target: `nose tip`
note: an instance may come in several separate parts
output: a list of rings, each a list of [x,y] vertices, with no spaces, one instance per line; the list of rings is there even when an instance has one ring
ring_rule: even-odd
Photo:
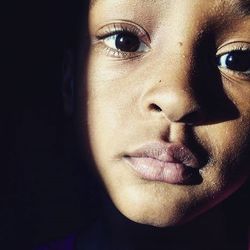
[[[152,114],[160,114],[165,116],[169,121],[190,124],[194,124],[199,123],[204,119],[204,115],[198,102],[192,91],[188,90],[175,90],[177,89],[167,90],[165,88],[165,92],[163,89],[156,94],[154,94],[148,99],[147,110]]]

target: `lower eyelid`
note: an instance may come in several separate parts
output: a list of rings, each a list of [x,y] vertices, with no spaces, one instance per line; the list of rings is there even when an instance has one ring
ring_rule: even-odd
[[[250,80],[250,71],[248,72],[244,72],[234,71],[226,68],[218,67],[220,69],[222,77],[227,79],[231,81],[244,81],[249,82]]]
[[[138,52],[136,53],[132,53],[120,51],[116,49],[113,49],[107,46],[101,41],[97,42],[94,47],[96,52],[101,55],[103,55],[111,58],[123,60],[121,59],[131,59],[136,58],[142,55],[143,53]]]

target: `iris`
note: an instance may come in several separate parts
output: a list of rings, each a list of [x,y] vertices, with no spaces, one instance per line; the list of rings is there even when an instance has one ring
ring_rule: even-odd
[[[139,38],[135,35],[131,33],[127,32],[122,32],[118,34],[117,34],[116,38],[115,43],[117,49],[126,52],[137,52],[140,47],[140,42]]]
[[[250,51],[239,50],[235,50],[228,53],[226,53],[217,57],[217,62],[218,66],[223,67],[221,68],[226,68],[230,70],[242,72],[246,72],[250,70]]]

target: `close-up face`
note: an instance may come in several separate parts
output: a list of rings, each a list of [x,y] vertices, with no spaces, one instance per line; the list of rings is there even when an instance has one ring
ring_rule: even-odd
[[[250,17],[250,2],[246,0],[175,0],[98,0],[91,3],[89,15],[90,48],[87,69],[81,69],[87,74],[80,84],[87,93],[87,98],[82,98],[81,105],[87,107],[87,123],[89,140],[97,171],[116,207],[127,217],[135,222],[162,227],[181,224],[208,210],[237,190],[248,179],[250,163]]]

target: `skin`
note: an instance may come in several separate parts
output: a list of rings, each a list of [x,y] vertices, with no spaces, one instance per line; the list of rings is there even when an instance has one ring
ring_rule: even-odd
[[[250,49],[250,17],[237,14],[234,5],[238,1],[204,0],[149,1],[135,0],[103,0],[95,3],[90,9],[89,18],[90,49],[87,68],[80,68],[87,78],[80,78],[79,101],[79,115],[83,125],[85,120],[82,110],[85,106],[87,110],[87,126],[90,145],[97,171],[115,205],[126,217],[135,222],[161,227],[171,226],[184,223],[203,213],[225,199],[245,183],[249,176],[250,120],[250,90],[250,77],[225,68],[218,68],[214,61],[215,56],[239,48]],[[133,151],[146,143],[155,141],[166,142],[183,143],[193,151],[201,161],[200,182],[193,185],[179,185],[141,179],[123,158],[126,153]],[[148,50],[137,55],[133,53],[119,56],[115,50],[109,51],[105,40],[97,38],[100,33],[107,32],[114,27],[113,23],[121,23],[130,27],[141,27],[140,40],[147,45]]]

